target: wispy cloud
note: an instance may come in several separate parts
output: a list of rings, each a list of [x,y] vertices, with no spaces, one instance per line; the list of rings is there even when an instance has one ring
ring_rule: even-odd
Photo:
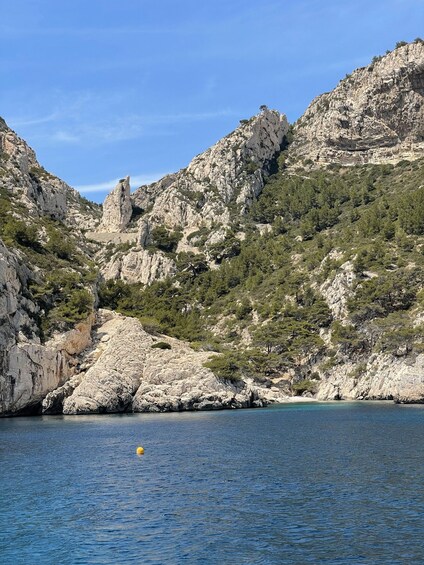
[[[149,115],[139,118],[146,124],[153,124],[151,125],[160,124],[172,123],[191,122],[214,119],[218,117],[225,117],[238,115],[237,113],[229,109],[221,109],[221,110],[205,112],[191,112],[171,114]]]
[[[119,177],[111,180],[92,184],[75,186],[74,188],[80,192],[84,194],[89,193],[108,192],[114,188],[119,181]],[[143,174],[135,175],[130,177],[130,183],[133,189],[143,185],[147,185],[152,183],[164,177],[167,173],[152,173],[148,174]]]
[[[22,131],[22,135],[31,134],[32,139],[36,139],[44,143],[74,144],[79,143],[85,145],[115,143],[139,138],[146,135],[151,136],[173,135],[176,131],[167,126],[186,123],[214,120],[221,117],[236,116],[239,114],[227,108],[210,111],[198,112],[184,112],[157,114],[116,114],[111,118],[112,110],[105,108],[106,105],[103,100],[103,111],[99,114],[95,115],[96,105],[95,101],[86,98],[85,102],[79,102],[77,106],[65,108],[62,106],[47,116],[21,117],[6,117],[7,121],[11,127]],[[105,121],[105,113],[109,118]]]
[[[37,117],[20,117],[16,118],[12,117],[6,120],[10,123],[15,127],[23,127],[34,126],[43,124],[53,122],[61,116],[56,112],[54,112],[48,115]]]
[[[78,143],[80,142],[80,138],[76,135],[69,132],[63,131],[56,131],[51,135],[51,139],[58,142],[71,143]]]

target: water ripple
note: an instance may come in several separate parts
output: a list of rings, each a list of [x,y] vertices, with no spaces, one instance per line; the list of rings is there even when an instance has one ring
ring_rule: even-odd
[[[191,414],[26,418],[0,421],[0,560],[2,564],[112,564],[120,563],[165,564],[181,563],[224,564],[411,564],[424,562],[423,519],[424,496],[421,481],[424,469],[424,409],[369,403],[293,405],[270,409]],[[138,458],[134,448],[142,443],[146,454]]]

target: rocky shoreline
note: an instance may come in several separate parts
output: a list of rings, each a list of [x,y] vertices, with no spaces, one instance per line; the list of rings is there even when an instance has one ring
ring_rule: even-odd
[[[211,352],[195,351],[182,341],[166,336],[153,336],[146,332],[138,320],[106,310],[99,310],[96,324],[92,333],[91,344],[74,362],[73,375],[64,382],[51,386],[51,390],[30,405],[17,410],[13,406],[14,399],[10,398],[9,405],[3,411],[3,415],[46,414],[92,414],[134,412],[163,412],[172,411],[259,407],[272,403],[285,401],[288,396],[285,386],[263,386],[249,379],[232,382],[219,379],[203,365],[211,356]],[[36,397],[33,391],[28,390],[26,395]]]
[[[126,413],[199,411],[264,407],[270,405],[290,402],[376,400],[391,400],[398,403],[424,403],[424,385],[422,377],[424,366],[424,355],[419,356],[412,365],[398,359],[391,363],[389,357],[371,359],[368,371],[360,378],[353,379],[349,366],[337,367],[330,376],[318,382],[318,389],[314,395],[309,392],[301,396],[292,396],[288,380],[261,383],[245,378],[233,382],[217,378],[204,364],[213,354],[203,351],[195,351],[185,342],[166,336],[154,336],[146,332],[138,320],[107,310],[99,310],[91,336],[90,345],[72,361],[73,375],[58,386],[50,383],[51,390],[30,405],[15,411],[12,404],[2,415],[76,415]],[[33,391],[28,390],[26,395],[32,395]],[[372,371],[373,378],[368,377]]]

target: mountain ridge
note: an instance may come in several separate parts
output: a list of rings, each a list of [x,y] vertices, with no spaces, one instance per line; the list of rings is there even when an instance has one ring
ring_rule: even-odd
[[[381,57],[376,57],[369,66],[357,69],[340,82],[332,92],[322,94],[313,100],[303,115],[294,125],[294,140],[290,152],[290,160],[293,164],[300,159],[306,160],[310,166],[321,166],[331,163],[336,163],[348,165],[364,163],[395,163],[403,159],[414,159],[424,156],[424,107],[422,102],[424,91],[424,42],[418,38],[413,44],[401,44],[392,51]]]
[[[356,71],[332,92],[317,98],[292,130],[283,115],[266,107],[179,171],[130,194],[128,177],[121,180],[103,205],[103,213],[40,167],[32,150],[1,121],[0,264],[0,316],[3,321],[0,333],[0,408],[2,413],[91,413],[134,411],[153,411],[258,406],[300,395],[322,399],[390,398],[402,403],[424,401],[423,306],[424,164],[419,130],[424,104],[421,84],[424,66],[423,42],[417,40]],[[379,102],[396,126],[386,144],[387,124],[374,125]],[[341,125],[339,104],[347,101],[348,127]],[[387,68],[395,77],[382,88]],[[350,144],[348,152],[342,132],[351,131]],[[130,355],[140,342],[140,354]]]

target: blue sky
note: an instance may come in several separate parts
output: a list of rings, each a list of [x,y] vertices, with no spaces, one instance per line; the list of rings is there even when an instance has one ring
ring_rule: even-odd
[[[357,67],[368,64],[374,55],[382,54],[400,40],[410,41],[423,34],[424,0],[155,0],[74,0],[70,2],[51,0],[0,0],[0,113],[12,128],[34,148],[42,165],[82,191],[90,199],[101,201],[116,179],[131,174],[133,188],[187,165],[190,160],[237,126],[239,120],[255,114],[262,103],[286,113],[290,121],[295,121],[315,96],[334,87],[340,79]]]

